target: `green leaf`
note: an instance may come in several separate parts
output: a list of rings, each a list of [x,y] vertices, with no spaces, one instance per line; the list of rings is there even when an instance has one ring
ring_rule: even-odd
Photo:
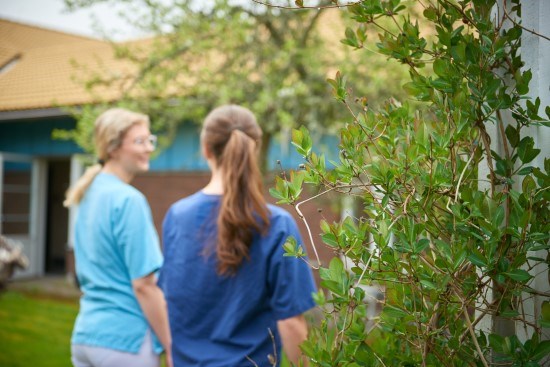
[[[466,250],[463,250],[459,252],[453,262],[453,267],[454,269],[458,269],[460,267],[467,257],[467,253]]]
[[[373,353],[371,348],[365,343],[361,343],[357,349],[354,353],[354,359],[358,362],[360,362],[360,364],[356,364],[356,366],[362,366],[371,365],[372,363],[373,357]]]
[[[336,281],[332,280],[322,280],[321,283],[322,286],[326,288],[332,292],[337,295],[343,295],[343,291],[340,283]]]
[[[356,34],[351,28],[347,27],[345,31],[345,34],[346,38],[341,41],[342,43],[356,48],[360,48],[360,46],[361,46]]]
[[[287,254],[290,254],[294,252],[295,247],[297,244],[296,240],[292,237],[289,237],[285,243],[283,244],[283,248],[285,252],[285,256]]]
[[[534,148],[534,141],[532,137],[524,137],[520,142],[518,146],[518,155],[523,163],[528,163],[532,161],[540,153],[540,149]]]
[[[490,334],[488,338],[489,340],[489,344],[494,350],[498,352],[502,352],[504,349],[504,345],[505,341],[503,337],[497,334]]]
[[[533,276],[523,269],[514,269],[513,271],[502,273],[511,279],[520,282],[525,283],[533,277]]]
[[[312,140],[310,136],[309,131],[303,126],[301,126],[300,129],[292,129],[292,145],[296,146],[296,151],[301,155],[306,158],[310,155],[312,148]]]
[[[423,14],[426,19],[434,21],[437,19],[437,13],[435,8],[431,6],[424,10]]]
[[[505,214],[505,210],[503,206],[499,206],[497,209],[493,218],[493,224],[495,227],[499,227],[502,223],[504,219]]]
[[[516,317],[520,314],[519,313],[517,310],[507,310],[500,313],[500,316],[507,318],[511,318]]]
[[[447,62],[446,62],[442,59],[436,59],[433,64],[433,69],[436,75],[437,75],[442,78],[446,77],[448,72],[448,67]]]
[[[282,200],[286,199],[278,190],[274,188],[270,188],[269,191],[270,195],[276,199]]]
[[[505,133],[511,146],[515,148],[518,145],[519,141],[519,134],[518,130],[511,125],[508,125],[506,128]]]
[[[550,355],[550,341],[548,340],[544,340],[539,343],[531,357],[533,360],[537,361],[549,355]]]
[[[330,261],[329,265],[329,269],[331,272],[334,275],[342,273],[344,271],[344,267],[343,263],[341,259],[337,257],[335,257]]]
[[[544,321],[550,322],[550,301],[544,301],[541,306],[541,319]]]
[[[522,168],[516,173],[521,176],[522,175],[526,175],[530,174],[534,171],[534,167],[530,166],[527,166]]]
[[[332,233],[326,233],[321,236],[321,237],[324,243],[332,247],[339,247],[339,244],[336,236]]]
[[[438,288],[437,287],[436,284],[428,280],[422,279],[424,280],[420,280],[420,283],[426,288],[430,290],[434,290]]]
[[[408,316],[408,312],[407,311],[392,305],[386,305],[383,310],[383,313],[390,317],[398,318],[402,318]]]
[[[450,247],[447,242],[437,239],[434,242],[436,249],[444,256],[447,261],[452,262],[452,252]]]
[[[416,253],[420,253],[426,249],[429,245],[431,240],[424,238],[422,239],[421,239],[415,244],[414,248],[414,252]]]
[[[320,306],[323,306],[326,302],[325,294],[324,293],[322,289],[320,289],[316,292],[312,293],[312,297],[316,304]]]
[[[327,221],[323,219],[320,223],[320,227],[324,234],[325,233],[329,233],[331,231],[330,226]]]
[[[485,257],[478,251],[477,250],[473,250],[468,256],[468,258],[472,263],[478,267],[487,267],[487,261]]]
[[[532,192],[532,191],[536,189],[536,184],[532,176],[526,176],[523,181],[522,185],[522,189],[523,191],[526,195],[530,195]]]
[[[285,252],[282,256],[289,257],[298,257],[298,258],[306,256],[305,252],[303,248],[297,241],[294,237],[291,236],[287,238],[287,241],[283,244],[283,248]]]
[[[532,78],[532,74],[531,70],[526,70],[522,75],[520,71],[519,70],[516,74],[516,87],[517,91],[520,95],[524,95],[528,93],[529,91],[529,83]]]
[[[452,92],[452,85],[447,81],[443,79],[439,78],[432,81],[431,80],[431,85],[437,89],[448,93]]]

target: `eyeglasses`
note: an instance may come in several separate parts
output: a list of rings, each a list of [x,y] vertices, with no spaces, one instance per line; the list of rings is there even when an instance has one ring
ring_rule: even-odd
[[[157,145],[157,136],[155,135],[150,135],[147,137],[139,137],[135,139],[134,139],[133,143],[140,146],[145,146],[147,142],[148,143],[154,148],[152,149],[156,149]]]

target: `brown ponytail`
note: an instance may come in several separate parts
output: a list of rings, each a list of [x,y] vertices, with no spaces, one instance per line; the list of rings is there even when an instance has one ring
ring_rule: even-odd
[[[253,114],[249,110],[239,106],[230,105],[220,107],[212,111],[206,118],[202,135],[203,142],[209,151],[213,153],[223,178],[223,195],[217,220],[218,233],[217,238],[217,245],[218,273],[224,275],[230,275],[236,272],[244,258],[248,258],[249,250],[254,233],[263,233],[269,225],[269,213],[263,193],[263,184],[258,162],[258,155],[262,132]]]

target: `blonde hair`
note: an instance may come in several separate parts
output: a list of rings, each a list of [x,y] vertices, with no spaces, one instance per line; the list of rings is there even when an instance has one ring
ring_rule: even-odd
[[[82,199],[86,191],[94,179],[102,169],[103,164],[109,160],[110,154],[120,146],[127,131],[133,126],[137,124],[145,124],[148,128],[150,123],[147,115],[120,108],[112,108],[104,112],[95,120],[94,137],[95,150],[98,158],[98,163],[88,167],[82,177],[67,191],[66,198],[63,204],[67,207],[78,204]]]

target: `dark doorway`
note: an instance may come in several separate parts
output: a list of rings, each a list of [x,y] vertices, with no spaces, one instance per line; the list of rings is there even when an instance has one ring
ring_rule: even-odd
[[[63,207],[65,193],[70,183],[70,160],[52,160],[48,162],[48,178],[47,201],[46,236],[46,262],[45,267],[46,273],[55,274],[65,274],[66,270],[66,252],[68,240],[68,230],[69,214],[67,209]]]

